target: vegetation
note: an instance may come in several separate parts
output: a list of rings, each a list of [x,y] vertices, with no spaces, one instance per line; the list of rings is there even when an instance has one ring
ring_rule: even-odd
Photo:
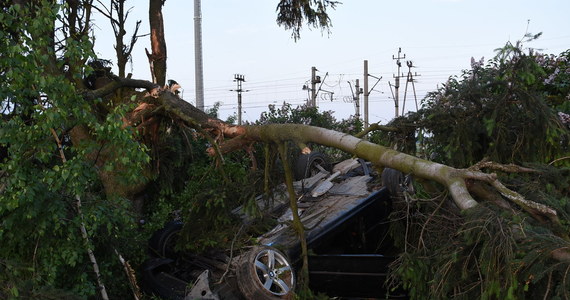
[[[430,159],[459,167],[468,167],[478,162],[484,158],[501,163],[550,163],[562,154],[567,153],[569,140],[567,123],[563,123],[563,114],[568,112],[570,104],[568,97],[570,78],[567,72],[570,53],[566,51],[558,56],[550,56],[538,53],[530,49],[528,53],[523,52],[522,43],[515,45],[508,44],[497,50],[498,54],[485,65],[472,59],[472,69],[464,71],[460,78],[451,78],[439,90],[429,93],[425,99],[421,110],[393,122],[402,132],[393,136],[400,138],[400,145],[407,145],[403,141],[408,138],[414,139],[414,131],[421,128],[424,138],[421,143],[429,150]],[[570,162],[566,160],[557,164],[568,166]]]
[[[278,14],[277,19],[277,24],[284,27],[287,30],[291,30],[293,39],[297,41],[300,37],[300,33],[302,28],[305,23],[310,27],[319,28],[323,31],[330,33],[330,28],[332,25],[327,9],[335,9],[340,2],[332,0],[280,0],[277,7]]]
[[[204,156],[205,144],[214,142],[179,120],[174,120],[163,110],[157,108],[155,95],[158,84],[125,78],[124,67],[139,36],[135,30],[129,43],[123,42],[128,11],[124,9],[124,0],[113,0],[108,8],[92,0],[76,1],[25,0],[21,1],[5,1],[0,4],[0,110],[2,121],[0,128],[0,217],[0,298],[87,298],[99,293],[102,298],[129,298],[132,290],[139,291],[124,269],[135,269],[145,256],[146,241],[153,230],[160,227],[174,207],[181,203],[188,204],[179,208],[195,207],[197,211],[186,210],[184,217],[195,220],[192,215],[209,208],[210,212],[221,211],[244,199],[227,199],[229,194],[236,196],[234,188],[256,185],[244,176],[246,162],[237,154],[233,164],[231,156],[225,156],[223,168],[216,168],[210,159]],[[97,58],[93,52],[92,19],[93,8],[106,15],[113,26],[119,63],[119,77],[111,74],[107,61]],[[149,56],[153,74],[160,86],[164,85],[166,68],[166,47],[162,31],[162,1],[152,0],[150,10],[152,52]],[[228,223],[221,214],[214,223],[222,226]],[[222,181],[228,189],[228,195],[218,189]],[[243,194],[243,198],[251,197],[254,189]],[[125,257],[128,262],[123,265],[119,257]],[[133,88],[142,88],[148,91],[138,92]],[[295,4],[291,11],[296,11],[300,8]],[[319,18],[326,16],[320,9]],[[303,13],[292,16],[303,18]],[[200,183],[200,193],[195,192]]]
[[[0,114],[0,276],[0,298],[43,298],[47,299],[128,298],[138,294],[135,271],[146,256],[146,242],[152,232],[176,216],[188,221],[185,230],[192,252],[227,247],[238,233],[230,209],[244,203],[253,214],[252,198],[283,180],[274,163],[279,148],[282,161],[287,161],[287,153],[318,144],[329,146],[368,159],[380,167],[389,166],[418,177],[415,196],[404,193],[402,201],[396,202],[391,231],[403,253],[393,268],[394,285],[403,284],[413,298],[538,298],[568,298],[570,186],[569,177],[570,52],[548,56],[524,50],[522,44],[508,45],[485,65],[474,61],[473,68],[426,97],[422,110],[393,121],[389,133],[378,131],[371,134],[370,143],[354,137],[362,128],[358,120],[336,121],[329,112],[320,113],[314,108],[270,107],[256,125],[233,126],[184,102],[164,86],[166,63],[157,52],[166,53],[164,40],[151,38],[154,83],[111,74],[105,60],[94,56],[90,32],[93,1],[34,1],[4,2],[0,7]],[[327,29],[330,24],[325,8],[335,8],[336,1],[279,1],[280,16],[289,18],[296,39],[303,21]],[[160,10],[164,1],[152,1],[155,26],[162,27]],[[124,20],[123,1],[110,8],[123,11],[116,16]],[[125,35],[119,21],[115,31],[119,41]],[[128,59],[133,43],[117,55]],[[205,226],[216,234],[203,235]],[[417,157],[394,151],[393,147]],[[373,143],[381,141],[389,148]]]
[[[389,126],[398,129],[387,134],[376,132],[372,137],[391,142],[402,150],[453,166],[494,171],[504,184],[529,199],[553,207],[561,221],[559,227],[535,215],[522,213],[521,206],[505,203],[504,198],[491,191],[488,186],[468,181],[470,191],[481,204],[476,208],[461,212],[447,202],[447,192],[427,181],[417,185],[417,194],[407,196],[399,205],[401,209],[392,216],[396,220],[406,220],[394,223],[393,232],[408,232],[407,236],[396,241],[405,251],[394,266],[394,278],[410,291],[412,298],[421,299],[427,294],[436,299],[454,298],[463,299],[533,299],[537,298],[564,299],[569,298],[570,282],[567,276],[570,265],[567,260],[556,260],[552,254],[568,247],[568,218],[570,214],[570,143],[570,124],[567,118],[570,108],[570,51],[566,51],[557,56],[541,54],[531,49],[524,51],[522,43],[508,44],[497,51],[497,56],[487,62],[472,60],[472,70],[466,70],[460,78],[451,78],[442,88],[426,96],[421,110],[393,121]],[[420,138],[416,145],[416,133]],[[527,36],[531,39],[539,36]]]

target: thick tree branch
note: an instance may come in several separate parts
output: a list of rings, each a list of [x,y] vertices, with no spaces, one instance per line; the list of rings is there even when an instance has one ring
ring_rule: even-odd
[[[390,126],[381,125],[377,123],[374,123],[359,133],[354,136],[360,138],[361,138],[365,136],[370,132],[379,130],[387,132],[398,132],[402,131],[399,128]]]
[[[223,144],[219,147],[223,153],[236,150],[255,141],[270,142],[279,144],[285,141],[291,141],[297,144],[304,144],[311,142],[336,148],[355,155],[379,165],[396,169],[404,173],[423,178],[434,180],[446,186],[449,190],[456,205],[462,210],[470,209],[478,204],[469,192],[465,180],[469,179],[487,182],[506,198],[515,203],[536,218],[545,217],[554,224],[560,224],[556,211],[545,205],[527,200],[521,195],[507,188],[498,181],[496,174],[489,174],[471,169],[456,169],[448,166],[414,157],[358,138],[351,135],[316,127],[292,124],[275,124],[260,126],[229,126],[219,120],[212,118],[185,102],[181,103],[178,98],[173,95],[169,97],[160,97],[164,105],[175,107],[172,111],[179,115],[193,115],[202,126],[218,127],[221,132],[231,132],[228,136],[240,136]],[[532,170],[511,165],[503,166],[497,164],[481,162],[477,167],[489,167],[509,171],[530,172]],[[216,152],[211,151],[210,155]]]
[[[191,127],[195,128],[199,127],[211,133],[216,139],[231,138],[245,134],[245,127],[228,124],[216,118],[210,116],[187,102],[182,100],[176,95],[169,91],[164,90],[159,93],[158,101],[165,106],[166,110],[172,114],[172,115],[181,119],[188,123]]]
[[[83,92],[83,98],[87,100],[92,100],[106,96],[116,91],[117,89],[125,87],[132,88],[143,88],[149,91],[157,90],[161,87],[149,81],[118,77],[119,76],[113,76],[113,82],[110,83],[96,90],[91,90]]]
[[[525,199],[519,194],[503,186],[497,179],[495,174],[490,174],[464,169],[457,169],[437,163],[428,161],[359,139],[353,136],[325,129],[308,126],[288,124],[272,125],[244,127],[246,133],[244,137],[250,141],[254,140],[263,141],[279,142],[290,140],[296,143],[303,143],[312,142],[337,148],[360,157],[376,164],[400,170],[401,172],[423,178],[434,180],[446,186],[449,190],[455,203],[462,211],[478,205],[469,192],[465,183],[465,179],[473,179],[487,182],[497,189],[503,196],[517,204],[534,216],[538,214],[546,217],[554,224],[560,224],[556,212],[550,207]]]
[[[548,206],[528,200],[521,195],[509,189],[499,182],[496,175],[480,172],[477,168],[463,169],[458,169],[434,162],[428,161],[375,144],[369,142],[348,134],[311,126],[294,124],[272,124],[260,126],[232,126],[214,118],[208,116],[191,105],[182,101],[171,93],[162,92],[158,100],[169,109],[171,113],[180,116],[185,120],[199,123],[202,128],[208,128],[209,132],[227,133],[226,137],[237,137],[222,144],[221,148],[222,152],[238,149],[253,142],[261,142],[279,144],[288,141],[301,145],[311,142],[335,148],[367,160],[374,164],[396,169],[407,174],[435,181],[447,187],[455,204],[462,210],[466,210],[476,207],[478,204],[469,191],[466,180],[474,180],[488,183],[496,189],[502,196],[518,205],[534,218],[542,222],[548,219],[561,238],[568,239],[568,234],[564,232],[556,211]],[[509,165],[503,167],[490,163],[482,163],[478,166],[499,169],[504,171],[529,172],[533,170]],[[210,150],[210,155],[216,153]]]
[[[528,200],[518,193],[505,187],[502,183],[495,179],[491,184],[506,198],[518,205],[524,210],[531,215],[536,219],[544,222],[543,219],[544,218],[548,219],[558,232],[563,235],[562,237],[567,240],[569,240],[568,233],[564,232],[557,214],[556,210],[553,209],[543,204]]]
[[[508,201],[503,198],[500,193],[499,193],[486,183],[481,181],[467,180],[467,185],[469,192],[475,196],[480,199],[484,199],[493,203],[499,207],[514,212],[513,208],[511,206]]]
[[[490,161],[484,159],[468,169],[476,170],[478,171],[484,168],[489,169],[500,171],[508,173],[538,173],[539,171],[532,169],[523,167],[513,164],[501,164]]]

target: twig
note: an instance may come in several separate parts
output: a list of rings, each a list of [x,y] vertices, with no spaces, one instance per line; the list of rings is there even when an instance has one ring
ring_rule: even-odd
[[[410,223],[410,202],[408,197],[408,193],[405,192],[404,194],[406,205],[406,210],[407,208],[406,215],[406,225],[404,241],[404,253],[408,253],[407,248],[409,241],[408,243],[408,238]]]
[[[81,209],[81,198],[79,195],[75,195],[77,211],[80,218],[80,230],[83,238],[86,245],[88,255],[91,262],[93,266],[94,273],[95,273],[99,289],[100,289],[101,297],[104,300],[109,300],[106,290],[105,286],[103,283],[96,258],[90,246],[90,242],[85,225],[83,215]],[[56,142],[60,155],[61,160],[64,164],[67,162],[65,154],[63,151],[61,142],[57,134],[53,128],[50,128],[50,132],[51,132]]]
[[[551,165],[559,161],[567,159],[570,159],[570,156],[565,156],[567,157],[562,157],[554,160],[547,165]]]
[[[443,204],[446,200],[446,196],[443,196],[442,199],[438,205],[429,216],[422,226],[418,240],[418,244],[417,246],[419,250],[421,248],[421,244],[424,244],[425,247],[425,245],[423,242],[423,235],[426,229],[427,225],[439,210],[442,206]]]
[[[4,191],[6,187],[6,183],[0,181],[0,195]],[[1,179],[5,176],[7,176],[7,172],[2,170],[0,170],[0,179]]]
[[[233,257],[233,250],[235,242],[240,234],[243,228],[244,228],[244,224],[242,224],[234,237],[230,246],[230,254],[229,261],[232,262],[231,261]],[[221,277],[216,283],[217,284],[221,284],[229,271],[231,263],[230,263],[228,263],[225,271]]]
[[[564,272],[564,279],[562,279],[562,285],[565,286],[566,286],[566,280],[568,277],[568,271],[570,271],[570,264],[567,269],[566,267],[566,272]],[[568,291],[567,289],[563,289],[564,291],[564,298],[568,299]]]
[[[550,271],[549,274],[548,279],[547,288],[544,295],[543,300],[545,300],[549,299],[548,296],[549,292],[550,292],[552,277],[552,271]]]
[[[129,282],[135,300],[139,300],[141,296],[140,290],[136,282],[135,272],[134,271],[130,265],[115,248],[114,250],[123,266]]]

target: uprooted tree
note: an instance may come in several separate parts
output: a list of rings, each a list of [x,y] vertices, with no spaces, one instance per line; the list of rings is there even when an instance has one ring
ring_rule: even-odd
[[[115,76],[93,53],[89,34],[91,1],[71,1],[64,6],[47,1],[22,1],[22,5],[2,5],[0,59],[2,124],[0,128],[0,238],[0,295],[8,297],[81,297],[100,292],[103,299],[109,294],[123,296],[138,289],[134,274],[128,270],[142,261],[141,246],[151,230],[159,226],[166,214],[184,205],[187,212],[207,212],[191,221],[192,226],[206,224],[220,230],[232,222],[222,211],[230,211],[236,188],[258,183],[244,178],[250,163],[256,165],[255,144],[267,144],[266,150],[290,143],[303,149],[312,143],[333,147],[373,162],[376,166],[394,168],[419,179],[416,195],[404,193],[393,216],[400,219],[393,226],[402,253],[393,270],[394,284],[401,284],[417,299],[429,294],[436,298],[473,298],[570,297],[570,265],[568,155],[568,83],[568,52],[557,57],[522,52],[518,46],[507,48],[488,66],[477,65],[460,80],[450,80],[445,88],[428,96],[424,110],[392,123],[388,133],[374,133],[369,142],[350,134],[303,124],[264,124],[235,127],[195,108],[167,89],[153,82]],[[194,236],[196,242],[214,246],[225,237],[214,232],[208,237]],[[318,10],[306,18],[327,28],[329,19]],[[279,7],[308,9],[312,6],[295,6],[298,1],[281,1]],[[393,142],[402,152],[371,142],[376,139]],[[423,137],[420,143],[408,140],[421,130]],[[136,231],[138,219],[148,220],[146,227]],[[121,263],[118,256],[130,259],[130,263]],[[160,200],[147,198],[149,194],[158,196]],[[113,276],[125,280],[104,280]],[[460,123],[470,117],[472,123]]]

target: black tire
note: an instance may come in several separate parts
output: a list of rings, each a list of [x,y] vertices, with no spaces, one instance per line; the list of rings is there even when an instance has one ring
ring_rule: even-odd
[[[237,283],[235,281],[235,276],[233,279],[229,278],[226,277],[224,282],[223,282],[219,284],[216,283],[213,288],[213,292],[222,300],[243,300],[240,298],[240,294],[237,287]],[[233,281],[229,284],[228,281]]]
[[[390,168],[384,168],[382,175],[382,183],[388,190],[392,198],[398,198],[403,197],[403,189],[402,185],[404,184],[404,177],[403,173],[397,170]]]
[[[312,152],[309,154],[303,154],[299,156],[296,162],[294,170],[295,178],[297,180],[308,178],[317,174],[321,171],[317,166],[320,166],[327,171],[331,173],[332,167],[327,157],[323,153],[317,152]]]
[[[178,221],[171,221],[166,224],[163,228],[155,232],[150,238],[148,243],[150,255],[153,257],[166,258],[175,258],[178,256],[175,250],[175,246],[178,239],[179,234],[183,227],[183,223]]]
[[[277,299],[292,299],[294,294],[295,282],[295,274],[291,264],[285,255],[277,249],[266,246],[259,246],[253,248],[241,257],[237,267],[237,281],[239,289],[246,299],[274,300]]]
[[[141,287],[145,294],[157,296],[166,300],[183,300],[185,296],[185,284],[181,284],[182,281],[165,280],[165,278],[162,274],[172,273],[173,269],[175,268],[173,260],[164,258],[152,258],[145,261],[142,266]]]

